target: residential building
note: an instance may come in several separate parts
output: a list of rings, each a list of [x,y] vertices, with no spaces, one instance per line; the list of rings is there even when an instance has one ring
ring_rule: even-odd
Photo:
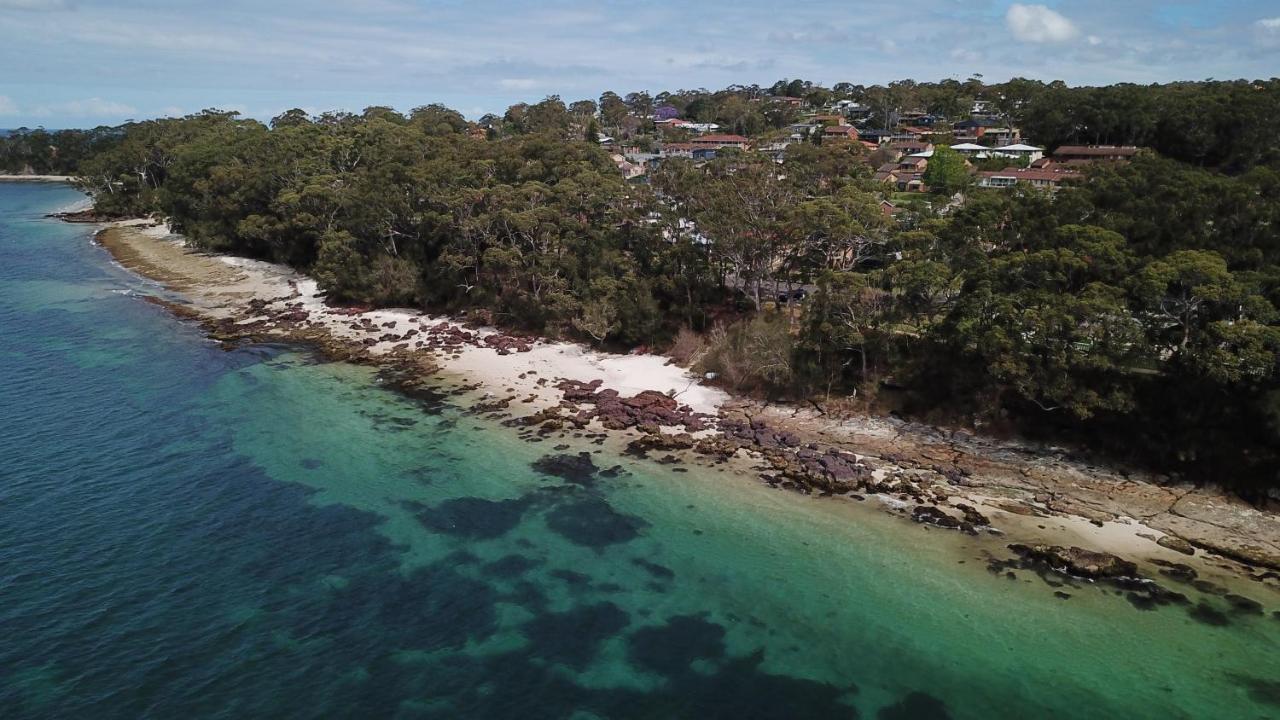
[[[781,163],[785,159],[786,149],[791,143],[787,141],[776,141],[764,146],[758,147],[756,150],[766,155],[776,162]]]
[[[613,161],[627,181],[645,174],[645,168],[643,164],[633,163],[620,154],[615,154],[610,156]]]
[[[1013,144],[994,148],[992,154],[998,156],[1026,159],[1030,163],[1040,160],[1044,155],[1043,148],[1022,144]]]
[[[860,138],[869,142],[873,142],[879,144],[883,144],[890,141],[894,135],[893,131],[885,129],[861,129],[859,133]]]
[[[1081,173],[1069,170],[1035,169],[1008,168],[1000,171],[986,171],[980,172],[978,186],[986,188],[1006,188],[1021,184],[1028,185],[1039,188],[1054,190],[1060,187],[1062,183],[1082,177]]]
[[[704,148],[708,147],[715,148],[747,148],[750,144],[750,139],[739,135],[725,134],[710,134],[694,138],[688,142],[695,148]]]
[[[888,148],[902,156],[916,154],[934,149],[931,143],[915,140],[910,141],[895,141],[888,144]]]
[[[1093,145],[1089,146],[1062,146],[1050,153],[1053,163],[1072,164],[1081,164],[1101,161],[1108,162],[1123,162],[1127,161],[1137,154],[1139,148],[1131,146],[1118,146]]]
[[[979,136],[985,141],[994,145],[1007,145],[1017,143],[1020,139],[1020,131],[1015,128],[993,127],[983,129]]]
[[[859,138],[859,133],[857,129],[848,125],[836,125],[823,128],[823,141],[857,141]]]

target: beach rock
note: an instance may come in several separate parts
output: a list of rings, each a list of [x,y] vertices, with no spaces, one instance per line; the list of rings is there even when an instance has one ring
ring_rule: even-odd
[[[1177,536],[1171,535],[1166,535],[1159,538],[1156,543],[1161,546],[1186,555],[1195,555],[1195,549],[1191,543]]]
[[[1263,615],[1263,606],[1258,602],[1250,598],[1235,594],[1227,594],[1222,597],[1230,603],[1233,609],[1240,613]]]
[[[990,525],[990,520],[979,512],[976,508],[966,504],[961,503],[954,506],[962,511],[965,521],[970,523],[975,526],[985,526]]]
[[[724,437],[708,437],[696,441],[693,448],[694,452],[702,455],[715,456],[726,459],[734,455],[740,447],[737,444]]]
[[[1034,545],[1012,544],[1008,548],[1025,560],[1042,563],[1061,573],[1090,579],[1132,577],[1137,577],[1137,566],[1132,562],[1106,552],[1092,551],[1073,546],[1067,547],[1052,545]]]
[[[630,397],[621,397],[617,391],[610,389],[600,390],[601,381],[597,380],[587,383],[564,379],[556,387],[561,391],[563,400],[570,403],[594,406],[583,417],[598,420],[605,429],[616,430],[645,425],[657,427],[681,427],[690,432],[696,432],[705,428],[706,417],[693,411],[687,406],[680,405],[678,401],[662,392],[647,390]]]
[[[1275,570],[1280,570],[1280,555],[1255,545],[1237,544],[1232,544],[1209,537],[1200,537],[1187,541],[1193,546],[1252,566],[1263,567]]]
[[[918,506],[912,509],[911,519],[918,523],[934,525],[942,528],[962,530],[965,523],[936,507],[930,506]]]
[[[628,443],[627,447],[628,451],[642,455],[652,450],[661,450],[665,451],[689,449],[693,447],[695,442],[692,436],[687,433],[678,433],[672,434],[655,431],[646,433]]]
[[[1184,583],[1192,583],[1197,579],[1198,575],[1197,571],[1193,568],[1183,563],[1172,563],[1158,558],[1154,558],[1149,561],[1155,565],[1160,567],[1159,573],[1176,581]]]

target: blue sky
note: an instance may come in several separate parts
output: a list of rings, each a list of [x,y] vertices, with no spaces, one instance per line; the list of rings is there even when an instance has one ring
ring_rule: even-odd
[[[1266,78],[1280,74],[1280,5],[1272,0],[1201,2],[1106,0],[1016,3],[998,0],[915,0],[909,3],[794,0],[784,3],[743,0],[468,2],[456,0],[0,0],[0,126],[75,127],[222,108],[265,119],[291,107],[353,110],[378,103],[404,109],[440,101],[472,117],[556,93],[569,101],[601,93],[771,83],[780,78],[870,84],[905,78],[933,80],[982,73],[989,82],[1020,76],[1088,84],[1215,78]]]

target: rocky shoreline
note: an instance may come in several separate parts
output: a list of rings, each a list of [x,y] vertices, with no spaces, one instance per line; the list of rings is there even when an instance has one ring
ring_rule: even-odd
[[[778,489],[861,502],[877,499],[884,507],[926,527],[999,539],[1007,554],[991,558],[990,571],[1001,574],[1032,568],[1050,583],[1111,582],[1139,608],[1186,603],[1194,616],[1200,606],[1161,586],[1152,576],[1220,587],[1204,577],[1234,577],[1266,594],[1265,605],[1280,606],[1280,519],[1210,491],[1164,486],[1136,473],[1086,465],[1062,452],[1049,452],[892,420],[868,418],[833,420],[808,411],[702,394],[691,379],[685,390],[648,388],[626,393],[627,382],[558,375],[556,359],[571,353],[539,339],[410,312],[326,307],[305,279],[281,268],[193,253],[165,230],[116,226],[99,233],[99,240],[122,265],[184,294],[180,299],[147,298],[184,318],[199,322],[211,338],[227,344],[280,341],[307,344],[329,359],[377,366],[389,385],[411,396],[438,399],[448,374],[463,376],[448,393],[472,396],[471,411],[516,427],[530,440],[621,437],[628,451],[674,467],[690,462],[713,467],[729,464]],[[496,356],[504,359],[488,377],[474,382],[468,371]],[[1243,598],[1240,607],[1261,602],[1225,590],[1210,594]],[[610,360],[592,356],[580,367],[601,368]],[[672,367],[660,378],[675,385],[680,369]],[[548,365],[519,364],[557,354]],[[1211,606],[1198,619],[1213,618]]]

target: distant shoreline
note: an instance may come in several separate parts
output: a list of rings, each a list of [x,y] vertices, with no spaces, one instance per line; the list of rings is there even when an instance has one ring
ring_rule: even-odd
[[[75,180],[74,176],[60,175],[32,175],[10,174],[0,174],[0,182],[30,182],[53,183],[71,183]]]

